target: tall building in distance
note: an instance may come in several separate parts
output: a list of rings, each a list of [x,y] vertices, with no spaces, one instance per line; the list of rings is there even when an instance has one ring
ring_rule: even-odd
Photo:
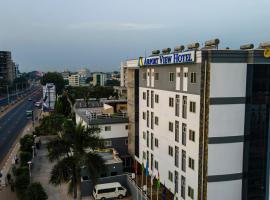
[[[139,73],[139,157],[135,157],[140,163],[148,161],[150,173],[160,174],[160,181],[179,200],[189,199],[212,200],[228,200],[253,199],[264,200],[269,198],[269,165],[270,129],[269,125],[270,113],[270,58],[264,54],[266,48],[270,48],[270,44],[264,43],[257,49],[253,49],[253,45],[243,45],[240,50],[217,49],[218,39],[205,42],[205,47],[199,49],[199,43],[192,44],[184,51],[183,47],[176,47],[172,53],[169,48],[158,51],[153,51],[151,56],[139,59],[140,68]]]
[[[0,79],[1,79],[11,84],[16,77],[17,76],[16,71],[16,66],[12,59],[11,52],[7,51],[0,51]]]
[[[102,72],[94,72],[93,75],[93,79],[92,84],[95,86],[104,86],[106,84],[107,78],[107,74]]]

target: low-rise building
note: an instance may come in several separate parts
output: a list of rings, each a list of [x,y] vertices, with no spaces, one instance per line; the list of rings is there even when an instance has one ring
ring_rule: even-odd
[[[128,117],[126,111],[126,100],[124,105],[123,101],[115,102],[118,100],[111,100],[91,101],[77,100],[74,107],[76,118],[76,124],[81,123],[85,126],[98,126],[100,129],[100,135],[104,140],[106,148],[115,148],[119,155],[123,160],[124,167],[129,168],[131,165],[130,157],[128,153]]]

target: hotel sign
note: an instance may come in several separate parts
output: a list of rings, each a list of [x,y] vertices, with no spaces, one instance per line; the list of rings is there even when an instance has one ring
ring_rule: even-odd
[[[140,57],[138,62],[139,64],[139,66],[143,66],[160,65],[176,64],[187,63],[194,63],[195,61],[195,51],[188,51],[186,52],[176,53],[164,55],[153,56],[144,58],[142,57]]]

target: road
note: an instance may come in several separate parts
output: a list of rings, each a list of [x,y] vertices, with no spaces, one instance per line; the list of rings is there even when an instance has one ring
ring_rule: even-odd
[[[28,102],[28,98],[27,98],[14,107],[14,108],[0,118],[0,163],[1,163],[12,146],[17,137],[21,132],[23,129],[31,119],[27,119],[26,116],[26,110],[30,110],[35,109],[34,106],[34,102],[40,100],[41,96],[42,95],[41,90],[39,90],[34,92],[28,97],[30,97],[34,100]]]

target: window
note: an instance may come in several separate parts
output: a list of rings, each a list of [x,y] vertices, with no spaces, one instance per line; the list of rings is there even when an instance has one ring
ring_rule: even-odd
[[[128,145],[128,139],[125,139],[125,145]]]
[[[152,132],[151,134],[151,150],[155,149],[154,148],[154,136]]]
[[[100,194],[104,193],[108,193],[115,192],[116,188],[110,188],[108,189],[104,189],[98,190],[99,195]]]
[[[191,101],[190,102],[190,112],[195,113],[196,111],[196,103]]]
[[[174,81],[174,74],[175,73],[171,72],[169,74],[169,80],[170,82]]]
[[[170,171],[168,171],[168,178],[172,183],[173,181],[173,173]]]
[[[143,151],[143,158],[145,161],[146,157],[146,152]]]
[[[169,122],[169,131],[173,132],[173,126],[174,126],[172,122]]]
[[[185,123],[182,123],[182,145],[186,146],[186,128],[187,130],[186,125]]]
[[[186,170],[186,153],[183,149],[182,152],[182,160],[181,158],[182,162],[181,168],[184,173]]]
[[[189,140],[195,142],[195,131],[191,130],[189,130]]]
[[[159,73],[155,73],[154,76],[155,80],[159,80]]]
[[[159,103],[159,95],[157,94],[155,94],[155,103]]]
[[[143,97],[144,101],[146,98],[146,94],[147,93],[143,92]]]
[[[155,128],[154,127],[154,114],[155,113],[151,112],[151,129]]]
[[[186,182],[185,184],[186,181],[184,176],[181,176],[181,196],[184,200],[185,198],[185,186]]]
[[[146,134],[147,133],[143,132],[143,137],[144,141],[146,138]]]
[[[169,97],[169,107],[173,107],[174,105],[174,99],[171,97]]]
[[[149,107],[149,90],[147,90],[147,107]]]
[[[147,127],[149,127],[149,111],[147,111]]]
[[[143,80],[146,80],[146,72],[144,72],[143,75]]]
[[[149,132],[147,130],[147,147],[149,147]]]
[[[121,187],[118,187],[118,191],[125,190]]]
[[[159,123],[159,119],[156,115],[155,117],[155,125],[158,125]]]
[[[105,147],[109,147],[112,146],[112,141],[110,140],[104,140],[104,143]]]
[[[185,72],[184,75],[185,78],[189,77],[188,76],[188,72]]]
[[[191,75],[191,83],[196,83],[196,72],[192,72]]]
[[[181,73],[179,72],[177,72],[177,77],[181,78],[179,77],[181,77]]]
[[[169,155],[172,156],[173,156],[173,147],[169,146],[168,151]]]
[[[180,102],[180,96],[178,95],[176,95],[175,100],[175,116],[179,116]]]
[[[155,160],[154,165],[155,169],[159,170],[158,169],[158,161]]]
[[[151,152],[151,163],[150,161],[151,165],[151,171],[153,171],[154,161],[154,156]]]
[[[194,199],[194,189],[189,186],[188,187],[188,196],[192,199]]]
[[[105,126],[105,131],[111,131],[111,126]]]
[[[143,118],[145,121],[146,117],[146,113],[145,112],[141,113],[143,114]]]
[[[179,147],[175,146],[175,166],[178,167],[179,167]]]
[[[178,142],[179,142],[179,121],[175,121],[175,141]]]
[[[129,129],[129,125],[125,125],[125,129],[128,130]]]
[[[183,96],[182,107],[182,116],[185,120],[187,117],[187,96]]]
[[[154,108],[154,91],[151,91],[151,108]]]
[[[193,169],[194,171],[194,164],[195,166],[194,161],[194,159],[193,159],[189,157],[189,163],[188,164],[189,168]]]
[[[158,139],[156,137],[155,139],[155,147],[158,147],[159,145]]]

